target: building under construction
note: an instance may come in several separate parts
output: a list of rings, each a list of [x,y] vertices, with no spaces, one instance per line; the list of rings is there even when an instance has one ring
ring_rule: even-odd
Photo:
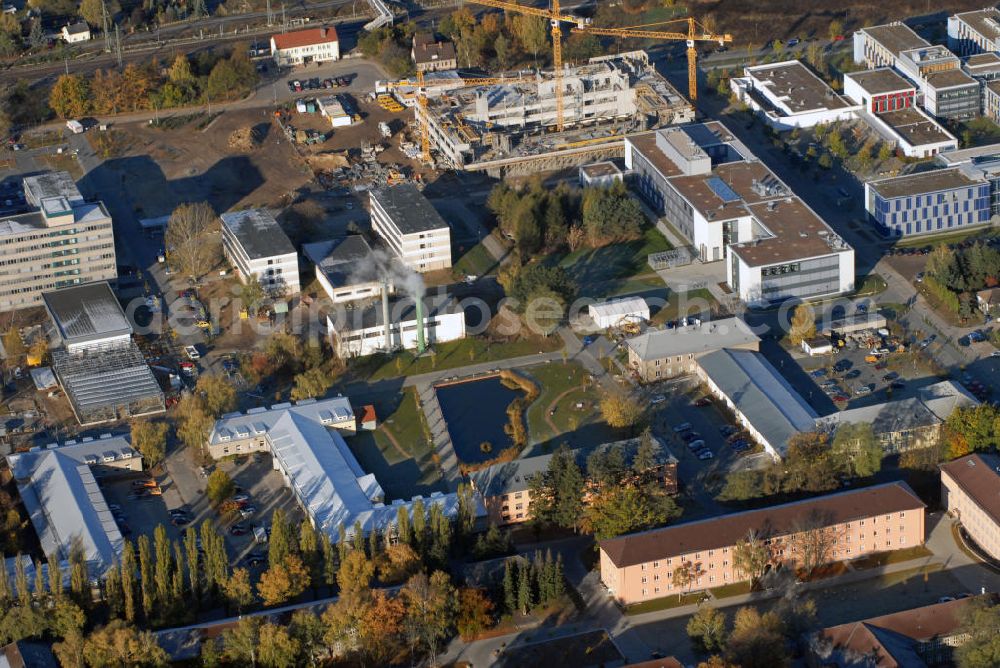
[[[439,91],[429,88],[426,109],[415,105],[418,121],[426,124],[432,149],[436,150],[438,160],[459,169],[487,171],[497,176],[507,173],[527,173],[578,165],[602,156],[621,156],[623,151],[622,136],[692,121],[695,115],[694,108],[655,68],[644,50],[593,58],[585,65],[564,69],[562,73],[564,130],[556,133],[558,106],[556,93],[557,77],[552,71],[534,73],[500,84],[460,87]]]

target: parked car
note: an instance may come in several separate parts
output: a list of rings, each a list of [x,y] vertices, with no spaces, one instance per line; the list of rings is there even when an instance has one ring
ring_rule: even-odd
[[[238,503],[245,502],[249,501],[250,497],[245,493],[241,493],[233,496],[233,501]]]
[[[845,402],[849,401],[849,397],[843,394],[839,394],[832,397],[833,401],[838,402]]]
[[[819,378],[827,375],[827,371],[825,368],[820,368],[812,371],[810,374],[813,378]]]
[[[686,422],[680,424],[673,427],[673,431],[676,433],[681,433],[685,431],[689,430],[693,427],[690,423]]]
[[[883,370],[887,368],[888,366],[887,362],[883,361],[882,361],[875,364],[874,367],[875,370]]]
[[[714,458],[714,454],[711,450],[703,450],[696,455],[699,460],[706,460]]]
[[[257,509],[251,505],[240,508],[240,515],[245,519],[251,517],[256,513]]]
[[[872,388],[868,385],[862,385],[855,388],[854,393],[857,395],[862,396],[872,393]]]
[[[749,443],[744,440],[740,440],[732,443],[732,449],[737,452],[741,452],[749,449],[750,447]]]
[[[230,529],[230,534],[234,536],[242,536],[247,534],[251,531],[246,525],[240,524],[234,524]]]
[[[650,399],[650,404],[657,404],[661,403],[665,401],[665,396],[661,394],[654,394]]]
[[[691,441],[688,445],[691,449],[696,450],[700,449],[705,447],[705,443],[704,440],[698,439],[697,440]]]
[[[184,351],[187,356],[190,360],[195,360],[200,359],[201,355],[196,346],[192,345],[188,345],[184,347]]]
[[[906,386],[905,382],[901,380],[897,380],[893,382],[892,382],[890,386],[893,389],[904,389]]]
[[[844,378],[848,380],[860,377],[861,371],[857,369],[853,369],[844,375]]]
[[[727,437],[734,434],[740,430],[733,425],[726,424],[719,427],[719,432],[723,437]]]
[[[685,433],[682,437],[683,440],[689,443],[701,439],[701,435],[698,432],[692,431]]]
[[[891,382],[897,379],[900,375],[896,372],[889,372],[882,377],[883,382]]]
[[[180,527],[189,524],[190,520],[186,517],[182,516],[171,516],[171,524],[176,527]]]

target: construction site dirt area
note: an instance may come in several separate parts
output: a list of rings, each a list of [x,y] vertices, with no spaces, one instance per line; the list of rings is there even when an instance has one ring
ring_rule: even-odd
[[[167,117],[157,126],[144,123],[126,124],[114,127],[119,137],[117,154],[106,161],[105,166],[119,172],[134,204],[138,219],[167,215],[181,202],[207,201],[219,212],[240,206],[262,206],[273,205],[312,179],[311,171],[273,123],[270,110],[226,111],[214,117],[207,114]],[[233,145],[234,133],[251,128],[254,140],[250,145]]]

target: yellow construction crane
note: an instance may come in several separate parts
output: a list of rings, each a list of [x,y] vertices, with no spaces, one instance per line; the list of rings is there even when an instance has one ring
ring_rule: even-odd
[[[696,42],[705,41],[717,42],[721,45],[732,41],[732,34],[712,34],[707,30],[692,17],[654,24],[617,28],[596,28],[591,26],[573,29],[574,32],[587,32],[592,34],[628,38],[641,38],[685,41],[687,45],[687,51],[689,86],[689,96],[692,102],[697,101],[697,51],[695,47]],[[687,32],[676,32],[645,29],[652,26],[682,22],[687,23]]]
[[[562,131],[564,127],[564,94],[562,82],[561,24],[564,22],[576,24],[579,29],[584,29],[589,23],[589,19],[567,15],[561,15],[560,10],[560,0],[550,0],[551,9],[543,9],[524,6],[504,0],[470,0],[477,4],[533,16],[537,16],[549,19],[553,44],[553,62],[555,77],[556,109],[556,126],[558,131]]]
[[[423,71],[418,70],[416,80],[405,79],[386,83],[387,88],[413,87],[417,88],[417,102],[421,109],[420,129],[421,137],[421,152],[423,163],[431,163],[426,88],[430,87],[450,85],[455,83],[455,79],[444,79],[426,82]],[[471,86],[500,84],[518,80],[512,77],[483,77],[481,78],[461,78],[462,85]]]

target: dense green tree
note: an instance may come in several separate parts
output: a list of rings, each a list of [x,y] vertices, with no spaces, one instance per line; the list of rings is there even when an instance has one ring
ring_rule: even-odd
[[[583,475],[573,453],[563,444],[554,453],[545,472],[539,475],[533,476],[529,483],[529,488],[532,500],[531,509],[531,521],[541,525],[552,525],[575,529],[579,524],[583,514]]]
[[[958,647],[955,653],[956,662],[959,668],[991,668],[1000,664],[1000,608],[989,601],[976,598],[964,606],[959,614],[961,624],[960,629],[969,636],[969,640]]]
[[[831,446],[834,463],[850,476],[867,477],[877,474],[880,470],[884,452],[881,444],[874,433],[871,424],[866,423],[842,424],[836,432]]]
[[[689,637],[698,649],[707,653],[720,652],[725,646],[727,633],[726,628],[726,619],[725,614],[713,607],[707,605],[699,608],[687,623],[686,630]]]
[[[672,499],[664,493],[653,488],[645,489],[632,485],[622,485],[605,487],[590,500],[585,510],[585,523],[598,541],[609,539],[624,534],[660,526],[680,515],[680,509]]]
[[[232,497],[235,492],[235,484],[227,473],[221,469],[215,469],[211,473],[206,484],[206,495],[212,504],[218,505]]]

